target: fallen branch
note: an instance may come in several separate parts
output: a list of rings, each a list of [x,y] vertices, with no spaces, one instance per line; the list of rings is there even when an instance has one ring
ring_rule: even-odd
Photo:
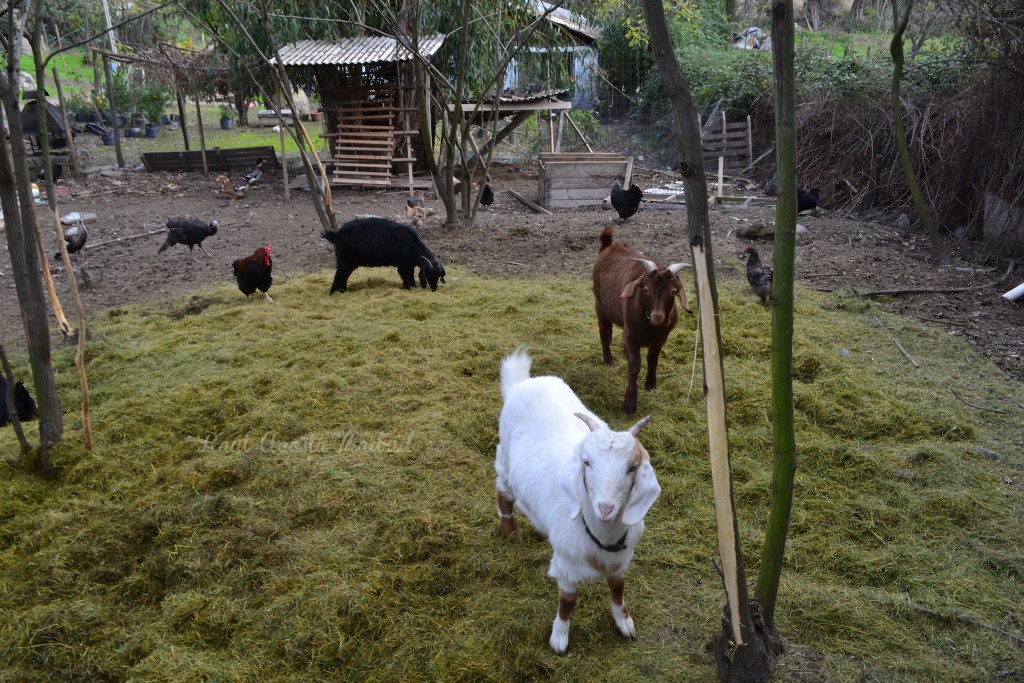
[[[954,390],[950,389],[951,392],[955,398],[965,405],[971,408],[982,411],[993,412],[1003,414],[1010,414],[1009,411],[972,404],[963,398]]]
[[[966,287],[948,288],[913,288],[881,290],[875,290],[861,293],[854,291],[857,296],[864,297],[870,297],[875,296],[932,293],[962,293],[984,289],[994,286],[1000,283],[1011,275],[1015,266],[1015,262],[1011,261],[1005,274],[998,279],[984,284]]]
[[[919,368],[918,364],[902,345],[899,341],[885,325],[878,316],[873,316],[874,321],[884,330],[889,334],[897,348],[902,354],[915,368]]]
[[[120,237],[92,244],[87,244],[84,248],[86,249],[95,248],[112,244],[123,242],[157,234],[167,232],[167,227],[158,229],[135,235],[124,237]]]
[[[913,610],[943,622],[956,622],[975,627],[981,628],[990,632],[1004,637],[1018,645],[1024,645],[1024,639],[1022,637],[981,621],[969,616],[956,614],[949,615],[911,603],[909,605]]]
[[[821,273],[801,275],[799,277],[802,279],[811,279],[823,277],[838,276],[844,276],[846,272],[841,271],[837,272]]]

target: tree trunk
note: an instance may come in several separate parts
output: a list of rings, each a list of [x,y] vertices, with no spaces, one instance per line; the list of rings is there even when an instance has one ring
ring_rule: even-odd
[[[677,131],[681,162],[679,168],[685,186],[689,243],[693,251],[695,279],[701,312],[701,330],[704,341],[704,369],[718,536],[728,600],[723,626],[725,631],[716,644],[721,680],[742,683],[767,681],[775,665],[762,630],[755,628],[754,608],[748,597],[739,532],[732,495],[724,398],[725,393],[717,294],[711,245],[706,182],[697,116],[688,83],[675,57],[661,0],[644,0],[643,5],[655,61],[671,103]],[[728,649],[732,658],[725,657]]]
[[[48,452],[61,439],[63,432],[62,416],[51,364],[50,336],[45,295],[40,273],[38,234],[17,99],[16,80],[12,83],[13,68],[9,67],[7,73],[0,77],[0,97],[10,130],[9,145],[0,143],[0,204],[4,212],[9,254],[24,327],[29,358],[39,411],[40,447],[32,465],[37,472],[47,475],[50,471]],[[19,62],[16,50],[12,62],[16,66]]]
[[[901,83],[904,67],[904,56],[903,41],[914,0],[907,0],[901,15],[896,0],[893,0],[894,35],[890,45],[890,51],[894,64],[891,92],[891,105],[895,135],[901,163],[919,218],[930,236],[935,257],[940,265],[949,265],[951,261],[943,240],[931,216],[915,174],[910,155],[902,113],[901,98]]]
[[[775,0],[772,9],[772,27],[775,86],[776,145],[778,189],[772,295],[773,315],[772,374],[773,435],[775,460],[772,505],[755,592],[773,656],[781,650],[775,619],[775,609],[793,498],[793,485],[796,468],[796,449],[793,416],[792,357],[794,311],[795,233],[797,210],[796,164],[796,95],[794,62],[795,48],[792,0]]]
[[[848,14],[848,18],[851,25],[860,24],[864,18],[864,0],[853,0]]]

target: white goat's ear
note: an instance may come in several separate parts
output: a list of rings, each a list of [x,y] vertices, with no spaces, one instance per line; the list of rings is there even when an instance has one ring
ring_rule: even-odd
[[[577,449],[560,476],[559,483],[561,490],[571,508],[571,519],[575,520],[582,511],[583,469],[583,458]]]
[[[656,478],[654,470],[648,458],[644,457],[635,474],[634,484],[629,498],[623,511],[622,522],[628,526],[633,526],[641,522],[648,511],[660,494],[661,488]],[[637,442],[637,448],[643,449],[642,445]]]
[[[588,415],[579,412],[573,414],[585,423],[586,423],[589,428],[591,432],[599,430],[602,427]]]
[[[643,276],[640,277],[626,284],[623,289],[621,293],[620,298],[630,298],[633,296],[636,289],[641,283]]]

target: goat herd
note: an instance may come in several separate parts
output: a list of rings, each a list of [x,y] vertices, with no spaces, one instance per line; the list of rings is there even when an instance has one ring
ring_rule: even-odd
[[[577,586],[580,581],[605,579],[611,591],[611,612],[618,631],[628,639],[636,636],[635,624],[624,602],[624,575],[644,529],[643,518],[661,491],[647,452],[636,436],[651,417],[644,417],[627,431],[616,432],[586,407],[563,380],[555,377],[530,377],[531,359],[522,348],[506,358],[501,365],[501,387],[504,403],[499,422],[499,440],[495,459],[497,500],[501,530],[513,543],[523,540],[512,515],[515,505],[529,519],[535,532],[548,540],[553,552],[548,574],[557,580],[560,598],[548,645],[560,655],[567,651],[570,617],[577,599]],[[613,324],[623,328],[623,348],[628,361],[628,382],[623,405],[626,415],[635,414],[642,348],[648,348],[645,389],[655,388],[658,357],[679,317],[676,300],[690,313],[678,272],[688,264],[676,263],[662,268],[625,243],[614,241],[610,224],[601,232],[599,253],[593,271],[593,288],[604,362],[613,363],[610,346]],[[337,266],[330,293],[346,290],[348,278],[357,267],[396,266],[406,289],[414,287],[414,270],[418,265],[420,286],[436,290],[438,281],[444,282],[444,267],[410,226],[376,217],[350,221],[335,232],[322,235],[335,246]]]

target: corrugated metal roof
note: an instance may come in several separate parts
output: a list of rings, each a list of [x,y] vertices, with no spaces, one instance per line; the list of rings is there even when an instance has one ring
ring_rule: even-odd
[[[546,19],[554,24],[561,26],[574,33],[593,41],[599,38],[599,30],[591,25],[587,19],[581,15],[577,15],[562,6],[551,10],[553,4],[541,0],[535,0],[535,11],[540,15],[550,11]]]
[[[289,66],[362,64],[378,62],[392,62],[410,60],[413,53],[403,47],[393,38],[381,36],[367,36],[336,41],[306,40],[286,45],[280,49],[282,64]],[[441,47],[445,39],[445,34],[438,34],[420,41],[419,48],[420,54],[425,57],[433,56]]]
[[[499,97],[499,101],[503,103],[531,103],[540,102],[551,99],[560,99],[567,98],[569,91],[568,89],[557,89],[532,93],[517,94],[506,92]],[[493,99],[483,100],[487,103],[493,103]]]

